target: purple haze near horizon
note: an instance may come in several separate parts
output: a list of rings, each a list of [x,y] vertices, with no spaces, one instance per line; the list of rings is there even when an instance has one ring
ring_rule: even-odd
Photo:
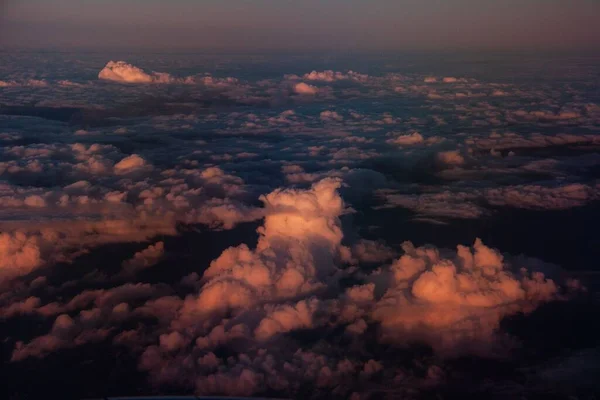
[[[600,46],[600,26],[594,22],[600,13],[600,3],[589,0],[522,1],[462,0],[376,0],[370,1],[350,0],[306,1],[300,2],[265,0],[250,1],[134,0],[77,1],[73,0],[6,0],[1,3],[0,30],[0,46],[28,48],[91,49],[121,48],[131,50],[183,50],[252,51],[363,50],[380,51],[391,50],[597,50]]]

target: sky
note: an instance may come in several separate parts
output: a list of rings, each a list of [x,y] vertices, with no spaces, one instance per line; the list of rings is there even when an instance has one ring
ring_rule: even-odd
[[[7,47],[74,49],[99,49],[112,48],[161,50],[166,49],[184,49],[225,51],[390,50],[486,50],[587,50],[600,48],[600,25],[595,22],[600,14],[600,2],[593,0],[310,0],[299,1],[279,0],[26,0],[2,0],[0,4],[0,45]]]
[[[600,54],[595,50],[596,11],[591,2],[468,0],[279,2],[106,0],[0,2],[5,46],[83,51],[24,51],[0,48],[0,378],[0,400],[44,398],[59,392],[64,399],[183,394],[346,400],[393,398],[590,398],[599,392],[600,325],[594,315],[600,315],[600,230],[589,225],[600,218]],[[451,49],[573,49],[589,49],[581,56],[555,54],[447,51]],[[383,50],[379,53],[336,53],[337,49]],[[227,54],[265,50],[294,51],[290,53]],[[426,49],[419,55],[398,50]],[[157,51],[112,51],[116,48]]]

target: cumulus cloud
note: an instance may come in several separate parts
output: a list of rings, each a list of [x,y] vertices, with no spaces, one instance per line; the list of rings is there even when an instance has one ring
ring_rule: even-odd
[[[150,169],[152,168],[143,158],[136,154],[132,154],[118,162],[118,163],[114,165],[114,170],[117,175],[122,175],[146,169]]]
[[[245,245],[227,249],[219,258],[213,261],[203,277],[208,281],[197,299],[191,299],[185,305],[191,309],[205,312],[245,306],[270,299],[294,297],[304,293],[308,293],[322,287],[321,280],[336,270],[334,260],[340,254],[342,234],[338,218],[344,210],[344,204],[336,191],[340,184],[338,180],[328,179],[315,183],[310,191],[278,190],[261,198],[265,206],[265,219],[263,227],[259,231],[260,237],[255,251],[252,251]]]
[[[13,233],[0,233],[0,284],[4,278],[16,276],[24,275],[30,272],[37,267],[43,264],[42,253],[40,246],[40,240],[36,237],[31,237],[22,232],[17,232]]]
[[[170,74],[153,72],[150,74],[139,68],[123,61],[109,61],[106,65],[100,72],[98,76],[99,79],[104,80],[122,83],[141,83],[145,84],[154,83],[173,83],[175,80]]]
[[[319,90],[317,87],[307,84],[303,82],[301,82],[294,85],[294,91],[296,94],[305,95],[313,95],[317,94]]]
[[[563,210],[590,204],[600,198],[596,180],[599,108],[581,85],[564,85],[559,91],[552,81],[504,84],[441,76],[427,78],[423,73],[367,75],[329,70],[246,82],[203,74],[184,77],[141,69],[121,61],[108,63],[95,81],[83,82],[77,62],[55,71],[45,67],[43,81],[28,80],[31,74],[9,60],[2,68],[3,131],[0,136],[0,317],[7,327],[25,322],[26,335],[16,331],[4,341],[14,364],[33,357],[40,364],[49,353],[61,357],[65,349],[102,342],[101,351],[112,345],[134,357],[152,385],[193,394],[264,395],[297,398],[417,397],[419,388],[431,388],[456,375],[447,370],[446,357],[508,355],[516,339],[502,331],[502,318],[533,311],[542,303],[562,299],[564,290],[578,290],[580,283],[562,280],[563,273],[550,275],[542,261],[505,254],[479,241],[455,250],[395,242],[378,217],[388,213],[371,207],[377,194],[388,206],[410,209],[415,220],[453,225],[455,217],[477,219],[495,215],[498,206],[536,210]],[[259,219],[258,241],[245,241],[248,225],[231,232],[215,232]],[[419,244],[438,237],[439,230],[424,229],[414,232]],[[430,347],[434,352],[405,351],[415,343]],[[136,283],[142,279],[163,280],[169,284]],[[220,255],[206,261],[206,255],[218,249]],[[182,241],[163,235],[187,235]],[[132,85],[105,85],[104,80]],[[221,72],[235,65],[218,64]],[[399,235],[411,237],[408,226]]]
[[[18,342],[10,360],[13,361],[19,361],[31,357],[35,357],[40,358],[58,350],[80,346],[89,343],[98,342],[104,340],[110,332],[105,329],[91,330],[93,329],[83,330],[79,329],[70,317],[66,314],[61,314],[55,321],[53,325],[52,330],[49,334],[39,337],[28,343]]]
[[[158,242],[141,251],[136,253],[131,259],[124,261],[122,265],[123,269],[126,274],[133,274],[138,271],[149,267],[154,265],[160,261],[164,256],[164,242]]]
[[[320,119],[324,121],[341,121],[344,119],[341,115],[334,111],[327,110],[320,113]]]
[[[423,143],[425,139],[419,132],[411,132],[413,133],[402,135],[396,136],[395,138],[387,140],[387,143],[392,144],[403,146],[409,146]]]
[[[449,258],[444,257],[438,249],[430,247],[415,248],[411,243],[405,243],[403,247],[405,254],[390,266],[393,282],[373,309],[372,317],[381,323],[387,340],[396,341],[424,340],[439,351],[452,353],[493,351],[498,342],[496,334],[500,321],[504,316],[520,312],[529,312],[540,304],[556,297],[558,290],[557,284],[539,272],[528,273],[527,270],[513,271],[510,265],[498,251],[484,245],[479,239],[472,248],[459,246],[455,255]]]
[[[19,184],[0,183],[0,223],[4,236],[4,259],[10,260],[0,274],[5,277],[24,275],[41,266],[74,259],[82,250],[102,244],[130,241],[143,241],[153,236],[162,234],[173,235],[177,224],[205,224],[211,227],[230,229],[238,223],[258,219],[263,215],[254,207],[244,204],[245,184],[243,180],[216,167],[198,168],[178,164],[172,169],[153,165],[140,154],[125,155],[112,145],[74,143],[46,145],[6,146],[0,155],[0,174],[5,179]],[[44,183],[41,187],[31,185],[40,182],[54,182],[59,176],[63,187],[54,187]]]
[[[303,300],[294,305],[280,305],[269,311],[267,315],[261,320],[254,332],[255,337],[259,340],[263,341],[268,339],[275,335],[303,328],[313,328],[313,315],[317,310],[320,302],[316,299],[309,300]]]
[[[28,298],[0,311],[4,317],[28,313],[57,316],[49,333],[15,345],[12,356],[13,363],[31,357],[41,357],[60,350],[114,337],[116,343],[133,347],[141,352],[140,369],[148,371],[154,384],[180,385],[201,394],[252,395],[274,390],[293,396],[299,393],[298,382],[326,390],[336,387],[348,395],[357,382],[363,382],[386,371],[386,363],[364,349],[360,353],[331,344],[326,347],[300,348],[285,338],[294,331],[324,329],[359,340],[375,325],[382,334],[370,338],[374,345],[405,347],[416,341],[429,345],[440,355],[489,354],[507,350],[498,329],[502,318],[516,313],[532,311],[542,303],[560,298],[560,285],[539,272],[529,272],[526,259],[513,261],[477,239],[472,247],[460,246],[453,252],[431,246],[416,247],[408,242],[402,244],[403,255],[397,259],[394,250],[379,242],[360,240],[351,248],[344,247],[340,217],[346,210],[338,191],[341,181],[329,178],[315,183],[308,189],[278,189],[262,197],[265,217],[255,249],[244,244],[226,249],[210,266],[199,280],[197,275],[188,279],[198,291],[182,299],[149,284],[128,284],[108,290],[86,290],[64,304],[42,305],[38,298]],[[164,249],[159,242],[138,253],[124,264],[125,268],[144,268],[163,256]],[[137,316],[156,319],[158,323],[154,332],[127,331],[116,334],[121,323]],[[226,360],[216,355],[218,348],[246,348]],[[367,272],[343,267],[358,263],[378,264],[378,268]],[[342,285],[342,277],[351,277],[355,283]],[[381,378],[393,382],[395,373]],[[444,374],[436,368],[429,376]],[[207,172],[214,178],[222,174]]]
[[[439,162],[443,165],[448,166],[459,166],[465,163],[464,157],[457,151],[444,151],[446,152],[441,152],[437,154],[437,158]]]

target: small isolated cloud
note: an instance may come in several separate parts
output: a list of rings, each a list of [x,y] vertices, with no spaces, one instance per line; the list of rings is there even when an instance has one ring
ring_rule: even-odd
[[[442,80],[443,83],[455,83],[459,81],[457,78],[453,77],[444,77]]]
[[[414,132],[412,133],[398,136],[392,139],[387,140],[386,143],[393,144],[403,146],[408,146],[420,144],[424,142],[424,137],[418,132]]]
[[[301,83],[297,83],[294,87],[294,91],[296,94],[305,95],[314,95],[318,93],[318,88],[314,86],[307,84],[303,82],[299,82]]]
[[[437,154],[437,160],[445,166],[459,166],[464,164],[465,160],[463,156],[457,151],[444,151],[446,152],[441,152]]]
[[[134,172],[142,170],[147,170],[152,168],[152,166],[146,162],[143,158],[135,154],[133,154],[123,159],[114,166],[114,170],[117,175],[123,175]]]
[[[320,113],[320,119],[324,121],[341,121],[344,119],[341,115],[334,111],[327,110]]]
[[[104,80],[122,83],[141,83],[145,84],[154,83],[173,83],[175,80],[170,74],[153,72],[150,74],[139,68],[123,61],[109,61],[106,65],[100,72],[98,76],[99,79]]]

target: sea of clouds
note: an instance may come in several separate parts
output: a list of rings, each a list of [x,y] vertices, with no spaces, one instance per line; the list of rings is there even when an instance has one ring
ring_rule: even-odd
[[[453,380],[448,361],[461,358],[505,359],[521,349],[519,339],[502,329],[505,318],[531,314],[546,303],[568,303],[589,290],[567,271],[586,269],[589,265],[558,265],[541,254],[513,253],[472,235],[466,240],[411,239],[413,227],[459,226],[471,220],[490,225],[504,213],[559,213],[596,207],[599,199],[600,105],[587,86],[578,80],[560,89],[545,82],[534,84],[419,72],[379,71],[369,74],[347,70],[294,70],[253,78],[232,70],[156,72],[125,61],[81,61],[65,65],[55,60],[56,71],[35,68],[33,56],[22,55],[0,67],[0,322],[17,326],[27,320],[39,321],[34,330],[10,330],[2,339],[6,365],[16,367],[30,360],[42,361],[74,349],[102,345],[132,356],[154,394],[177,387],[178,393],[295,397],[378,398],[384,393],[413,397]],[[226,245],[186,239],[198,232],[211,238],[231,233]],[[428,355],[410,353],[421,345],[429,349]],[[398,231],[406,241],[385,232]]]

